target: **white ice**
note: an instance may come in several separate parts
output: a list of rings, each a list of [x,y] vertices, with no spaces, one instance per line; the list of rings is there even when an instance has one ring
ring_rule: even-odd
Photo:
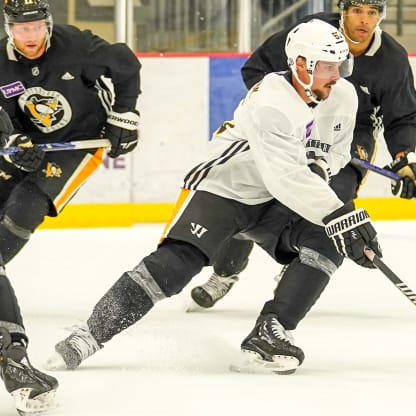
[[[207,268],[189,284],[181,294],[160,303],[137,324],[116,337],[74,372],[54,372],[60,383],[58,394],[61,407],[54,413],[58,416],[108,416],[124,415],[143,416],[274,415],[285,416],[402,415],[413,414],[416,379],[416,307],[380,271],[363,269],[348,261],[338,271],[315,306],[294,332],[295,342],[305,351],[305,362],[295,374],[288,376],[241,374],[229,372],[229,366],[239,355],[239,346],[243,338],[249,333],[264,302],[270,298],[275,284],[273,278],[280,269],[261,250],[255,249],[246,270],[228,296],[212,310],[190,314],[185,312],[192,286],[206,280],[211,270]],[[87,318],[94,304],[123,272],[130,269],[156,247],[163,224],[143,224],[127,229],[39,230],[18,257],[9,264],[8,272],[20,300],[30,341],[29,352],[33,364],[41,368],[53,350],[54,344],[69,334],[64,328]],[[375,222],[384,252],[384,260],[411,289],[416,290],[415,256],[416,222]],[[16,415],[10,396],[0,387],[0,416]]]

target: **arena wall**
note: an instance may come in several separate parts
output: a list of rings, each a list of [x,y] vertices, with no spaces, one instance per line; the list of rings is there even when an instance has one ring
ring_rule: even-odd
[[[193,54],[189,55],[148,55],[138,56],[142,64],[141,76],[142,94],[139,101],[141,116],[141,140],[136,150],[131,154],[114,159],[106,158],[104,164],[83,187],[58,218],[47,218],[42,226],[47,228],[128,226],[138,222],[162,222],[167,220],[181,185],[184,174],[199,161],[204,160],[212,133],[223,121],[232,118],[234,109],[246,91],[240,75],[240,68],[247,57],[243,55],[216,54],[212,55]],[[356,205],[366,207],[374,219],[416,219],[416,202],[391,197],[389,180],[372,172],[360,192]],[[376,162],[381,167],[390,160],[384,142],[381,137]],[[416,74],[416,56],[409,56],[410,61]]]

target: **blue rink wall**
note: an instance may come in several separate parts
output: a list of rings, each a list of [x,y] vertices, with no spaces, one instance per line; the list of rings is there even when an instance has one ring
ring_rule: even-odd
[[[141,75],[142,92],[138,105],[141,115],[141,138],[137,149],[130,154],[114,159],[106,158],[104,163],[74,197],[71,202],[57,218],[46,218],[43,228],[97,227],[128,226],[138,222],[164,222],[168,220],[184,176],[193,166],[206,158],[212,133],[226,120],[232,120],[234,109],[247,92],[239,71],[248,56],[244,55],[217,54],[208,56],[203,54],[181,55],[173,54],[167,55],[148,54],[138,56],[142,64]],[[416,202],[400,200],[391,196],[389,180],[372,173],[360,192],[356,205],[366,207],[374,219],[416,219]],[[379,140],[379,149],[376,163],[382,166],[390,160],[383,140]],[[409,57],[414,70],[416,65],[416,57]]]
[[[245,95],[247,90],[241,76],[240,70],[247,58],[245,57],[227,57],[223,58],[217,57],[209,58],[209,118],[210,136],[221,125],[223,121],[232,119],[234,110],[240,101]]]

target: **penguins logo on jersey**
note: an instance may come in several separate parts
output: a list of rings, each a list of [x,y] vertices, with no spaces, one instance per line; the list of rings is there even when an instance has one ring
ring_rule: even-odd
[[[12,175],[9,174],[2,170],[0,170],[0,179],[8,180],[12,178]]]
[[[62,173],[62,170],[56,163],[52,162],[48,162],[48,163],[45,169],[42,170],[42,171],[45,175],[46,178],[60,177]]]
[[[357,152],[360,159],[367,160],[369,159],[369,156],[367,150],[363,147],[359,145],[357,145]]]
[[[56,91],[47,91],[40,87],[35,87],[27,89],[19,98],[18,103],[20,108],[30,119],[42,133],[48,133],[56,131],[66,126],[70,121],[72,117],[72,111],[68,102],[63,95]]]

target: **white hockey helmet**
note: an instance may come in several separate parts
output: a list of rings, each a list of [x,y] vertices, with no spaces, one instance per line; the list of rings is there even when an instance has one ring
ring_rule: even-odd
[[[351,75],[353,63],[352,55],[350,54],[348,45],[343,35],[340,31],[330,24],[318,19],[313,19],[307,22],[299,24],[290,31],[286,39],[285,50],[288,60],[288,65],[294,75],[298,81],[304,88],[308,96],[312,97],[311,87],[313,83],[313,72],[318,61],[335,62],[342,62],[340,68],[340,76],[345,77]],[[310,80],[308,84],[303,83],[298,76],[296,68],[296,61],[299,56],[305,58],[307,70]]]

